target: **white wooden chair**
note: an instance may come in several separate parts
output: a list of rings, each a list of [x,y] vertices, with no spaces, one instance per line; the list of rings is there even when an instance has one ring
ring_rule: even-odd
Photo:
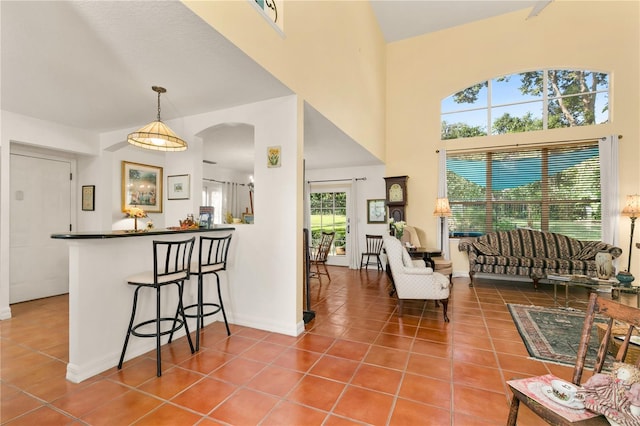
[[[412,260],[409,254],[398,239],[390,236],[384,236],[384,245],[388,261],[388,266],[391,272],[390,277],[395,288],[398,299],[398,310],[399,316],[402,316],[403,300],[409,299],[441,301],[443,305],[443,313],[445,322],[450,322],[447,314],[450,282],[445,276],[437,272],[433,272],[432,268],[426,266],[422,260]]]

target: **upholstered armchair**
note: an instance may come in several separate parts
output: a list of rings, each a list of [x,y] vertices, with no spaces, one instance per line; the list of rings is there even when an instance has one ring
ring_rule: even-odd
[[[384,236],[384,245],[388,261],[388,266],[391,272],[390,277],[395,288],[398,299],[398,310],[399,316],[402,316],[403,300],[409,299],[426,300],[430,300],[441,301],[443,306],[444,321],[449,322],[447,314],[450,281],[443,275],[438,273],[427,267],[422,260],[412,260],[409,254],[398,239],[390,236]]]

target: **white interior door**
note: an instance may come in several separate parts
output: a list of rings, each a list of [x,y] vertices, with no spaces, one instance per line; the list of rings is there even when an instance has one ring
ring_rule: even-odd
[[[51,239],[50,234],[68,231],[71,223],[71,176],[72,166],[70,161],[50,159],[11,153],[10,188],[11,192],[10,225],[10,303],[18,302],[67,293],[69,279],[68,252],[65,241]]]

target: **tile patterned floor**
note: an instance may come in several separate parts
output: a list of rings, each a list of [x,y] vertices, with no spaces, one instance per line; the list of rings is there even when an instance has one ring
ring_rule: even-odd
[[[123,370],[112,369],[77,385],[64,380],[68,355],[68,296],[61,296],[12,305],[12,319],[0,321],[1,368],[0,379],[2,425],[298,425],[501,425],[506,421],[510,396],[504,381],[512,378],[551,373],[569,380],[571,369],[529,359],[505,303],[553,305],[552,286],[543,286],[535,292],[531,283],[514,284],[503,281],[481,281],[469,288],[467,278],[454,278],[448,324],[442,321],[442,312],[431,302],[412,302],[405,304],[405,316],[397,318],[395,301],[389,297],[387,276],[374,270],[358,271],[332,267],[332,282],[314,280],[310,294],[316,316],[301,336],[291,337],[233,325],[231,338],[219,322],[204,329],[200,352],[192,356],[184,338],[163,347],[163,377],[156,378],[154,351],[125,363]],[[519,425],[543,424],[523,407],[519,417]],[[586,302],[586,293],[577,288],[571,295],[571,306]]]

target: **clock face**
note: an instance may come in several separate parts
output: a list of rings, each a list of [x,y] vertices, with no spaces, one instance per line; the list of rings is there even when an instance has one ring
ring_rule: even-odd
[[[389,189],[389,201],[392,202],[402,202],[403,200],[403,192],[402,188],[399,184],[395,183],[396,184],[391,185]]]

